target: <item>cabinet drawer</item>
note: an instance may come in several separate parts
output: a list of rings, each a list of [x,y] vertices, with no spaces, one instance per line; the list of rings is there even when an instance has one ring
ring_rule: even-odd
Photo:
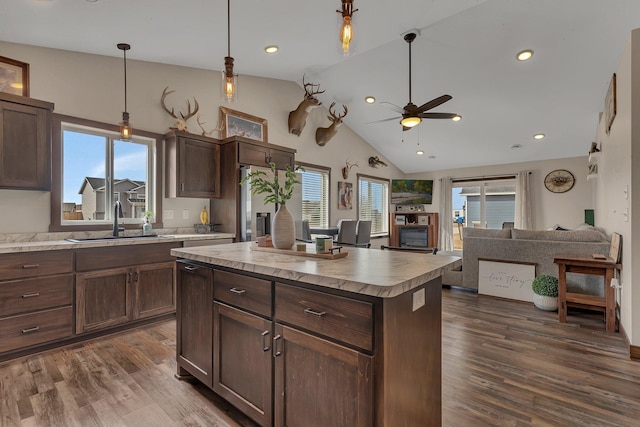
[[[14,281],[0,282],[0,316],[7,316],[66,305],[71,305],[73,302],[73,275],[70,274],[66,275],[41,278],[37,278]]]
[[[80,272],[146,264],[156,263],[168,261],[175,261],[175,257],[170,256],[170,250],[181,246],[179,242],[162,243],[131,245],[81,249],[76,251],[76,271]]]
[[[73,251],[60,250],[62,251],[33,252],[29,252],[13,254],[4,254],[0,255],[0,278],[6,280],[47,275],[66,273],[72,272],[73,264]]]
[[[72,335],[72,306],[36,312],[29,314],[7,318],[0,320],[0,353],[47,342],[61,339]]]
[[[370,303],[304,289],[282,284],[276,282],[275,293],[275,315],[277,320],[285,322],[370,351],[373,351],[373,305]]]
[[[260,279],[223,271],[214,270],[214,299],[254,312],[267,317],[271,317],[272,313],[272,303],[271,282],[266,280]]]

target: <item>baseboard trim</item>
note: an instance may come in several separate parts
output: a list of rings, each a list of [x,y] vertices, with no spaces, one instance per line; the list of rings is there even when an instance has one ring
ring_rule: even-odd
[[[640,361],[640,346],[637,346],[629,345],[629,349],[630,359]]]

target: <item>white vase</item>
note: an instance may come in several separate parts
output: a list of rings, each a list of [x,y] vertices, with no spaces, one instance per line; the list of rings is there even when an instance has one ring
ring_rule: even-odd
[[[272,226],[271,233],[273,246],[278,249],[291,249],[295,241],[295,224],[292,216],[284,204],[282,204],[272,219]]]
[[[539,295],[534,293],[533,296],[533,302],[535,306],[539,309],[547,311],[553,311],[557,310],[558,306],[557,297],[552,297]]]

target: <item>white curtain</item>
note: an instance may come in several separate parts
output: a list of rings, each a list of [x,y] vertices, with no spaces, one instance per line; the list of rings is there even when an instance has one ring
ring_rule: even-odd
[[[522,171],[518,173],[516,187],[515,210],[515,228],[528,230],[533,228],[532,227],[531,196],[530,181],[530,171]]]
[[[453,250],[453,220],[452,197],[452,179],[449,177],[443,177],[440,181],[439,212],[439,238],[438,247],[439,251],[449,251]]]

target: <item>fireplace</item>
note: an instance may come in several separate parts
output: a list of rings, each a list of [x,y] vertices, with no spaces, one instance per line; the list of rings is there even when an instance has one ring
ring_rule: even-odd
[[[418,226],[414,225],[412,226],[401,226],[399,230],[400,242],[400,247],[417,247],[424,248],[428,247],[428,226]]]

